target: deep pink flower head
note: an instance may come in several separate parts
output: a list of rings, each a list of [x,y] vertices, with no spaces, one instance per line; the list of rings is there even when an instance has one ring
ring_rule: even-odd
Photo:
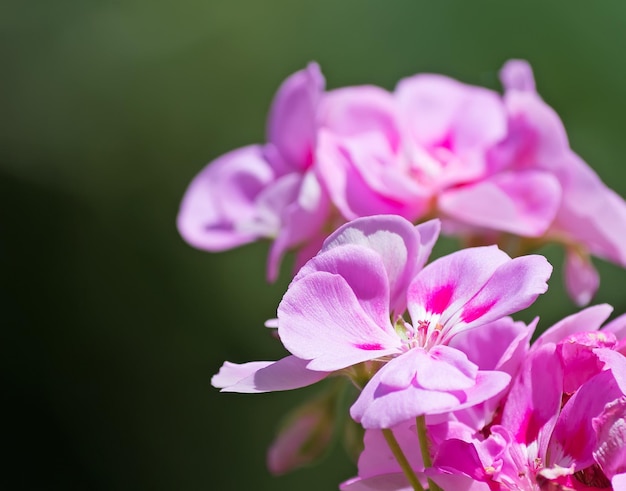
[[[324,87],[324,79],[317,64],[311,63],[306,68],[288,77],[279,88],[272,103],[268,120],[267,136],[268,142],[264,145],[252,145],[226,153],[209,164],[191,181],[182,200],[177,220],[178,229],[182,237],[194,247],[213,252],[226,250],[261,239],[273,239],[268,265],[268,279],[273,280],[277,277],[280,260],[285,251],[304,244],[303,254],[307,260],[319,246],[323,237],[321,229],[327,218],[329,206],[326,194],[312,170],[317,134],[317,109]]]
[[[434,464],[438,471],[464,475],[488,484],[490,490],[538,491],[549,489],[588,491],[622,489],[618,487],[611,488],[611,478],[617,484],[622,478],[626,454],[623,450],[625,407],[624,388],[626,379],[623,375],[626,361],[620,354],[606,348],[600,348],[606,361],[606,367],[581,385],[572,396],[566,397],[563,384],[563,364],[553,343],[546,343],[531,352],[523,369],[516,378],[508,395],[500,424],[490,427],[487,438],[470,438],[452,439],[441,443]]]

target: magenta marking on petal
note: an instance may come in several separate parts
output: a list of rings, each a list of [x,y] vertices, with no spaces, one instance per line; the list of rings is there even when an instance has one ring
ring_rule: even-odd
[[[426,308],[429,312],[437,314],[441,314],[449,304],[453,294],[454,288],[452,284],[448,284],[442,286],[435,290],[431,292],[427,302]]]
[[[464,310],[461,317],[462,321],[468,323],[473,321],[477,319],[483,315],[491,309],[495,305],[496,301],[495,299],[489,303],[484,304],[470,307],[465,309]]]
[[[532,410],[527,410],[521,423],[515,435],[516,441],[522,443],[528,443],[536,440],[538,434],[541,427],[536,415]]]
[[[378,343],[363,343],[361,344],[355,344],[356,347],[365,350],[380,350],[384,348]]]

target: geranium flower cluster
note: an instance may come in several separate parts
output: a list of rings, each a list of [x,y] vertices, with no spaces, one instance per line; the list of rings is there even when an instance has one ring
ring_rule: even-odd
[[[495,246],[470,247],[426,263],[440,230],[438,219],[415,226],[400,216],[382,215],[355,219],[329,236],[318,254],[305,264],[292,281],[279,306],[277,319],[268,322],[290,354],[281,360],[235,364],[226,362],[211,383],[226,392],[256,393],[305,387],[328,377],[345,377],[361,390],[350,409],[350,416],[366,430],[356,477],[340,485],[343,491],[432,489],[463,490],[621,489],[615,484],[626,481],[626,346],[626,317],[617,319],[598,331],[613,309],[606,304],[590,307],[556,324],[530,345],[537,321],[527,325],[509,316],[531,304],[546,288],[553,268],[542,255],[529,255],[512,258]],[[272,464],[279,473],[307,461],[298,451],[324,424],[324,405],[320,405],[316,420],[315,408],[302,412],[274,447]]]
[[[462,238],[465,245],[498,244],[513,255],[531,252],[542,243],[557,242],[566,247],[565,272],[567,291],[581,307],[591,301],[599,282],[590,254],[626,267],[626,242],[621,239],[626,226],[626,205],[570,147],[562,121],[537,93],[531,68],[524,60],[509,60],[500,72],[504,94],[434,74],[420,74],[400,80],[393,92],[371,85],[344,87],[327,91],[318,65],[314,63],[287,78],[278,90],[271,105],[267,126],[267,142],[231,151],[207,165],[190,183],[179,210],[178,228],[187,243],[207,251],[222,251],[261,239],[273,240],[268,261],[268,277],[272,282],[278,276],[280,261],[286,251],[297,250],[295,271],[317,252],[324,238],[341,224],[358,217],[394,213],[415,223],[440,217],[444,233]]]
[[[313,462],[326,451],[339,420],[357,430],[353,448],[358,460],[356,476],[340,484],[341,491],[463,491],[622,490],[626,482],[626,313],[607,322],[614,309],[605,303],[588,307],[536,333],[539,317],[527,324],[513,317],[546,292],[553,268],[543,255],[528,254],[539,245],[555,241],[566,246],[565,276],[568,292],[581,307],[591,301],[599,282],[590,254],[626,266],[626,205],[570,148],[560,119],[537,93],[529,64],[513,59],[501,71],[505,95],[428,73],[401,80],[393,92],[372,86],[348,87],[324,92],[324,79],[315,63],[289,77],[280,88],[270,108],[267,143],[231,151],[206,167],[192,182],[183,199],[178,219],[179,232],[191,245],[216,252],[264,238],[273,239],[268,262],[268,279],[275,280],[283,254],[297,250],[296,272],[278,306],[276,318],[266,323],[289,354],[277,361],[225,362],[211,382],[224,392],[254,393],[290,390],[321,383],[325,390],[292,413],[268,453],[268,468],[278,475]],[[460,237],[464,246],[452,254],[429,260],[441,233]],[[353,388],[348,419],[337,414],[337,401]]]

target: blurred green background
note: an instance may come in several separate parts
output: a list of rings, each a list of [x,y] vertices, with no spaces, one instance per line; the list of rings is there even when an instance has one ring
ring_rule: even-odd
[[[278,358],[284,353],[262,325],[272,316],[289,280],[290,257],[277,284],[265,284],[266,243],[214,255],[192,249],[181,240],[174,226],[178,205],[189,180],[210,160],[235,147],[264,140],[266,112],[275,90],[285,77],[313,60],[320,62],[330,88],[367,82],[392,88],[398,79],[421,71],[437,72],[500,90],[496,72],[507,58],[520,57],[532,62],[541,94],[562,115],[573,146],[619,194],[626,195],[625,166],[626,63],[622,54],[626,39],[626,3],[617,1],[525,1],[319,0],[313,3],[282,0],[123,0],[8,0],[0,8],[0,125],[0,232],[2,333],[0,359],[5,416],[0,437],[5,453],[0,469],[0,488],[10,490],[331,490],[356,471],[341,447],[335,447],[320,466],[275,478],[265,468],[265,451],[283,414],[315,389],[263,395],[221,394],[208,383],[225,359],[237,362]],[[547,248],[545,252],[556,265],[550,291],[519,318],[540,314],[543,328],[576,309],[562,292],[559,250]],[[616,314],[626,310],[625,271],[597,260],[604,283],[594,301],[614,304]]]

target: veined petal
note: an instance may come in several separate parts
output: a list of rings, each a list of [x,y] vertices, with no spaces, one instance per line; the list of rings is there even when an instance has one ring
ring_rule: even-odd
[[[433,390],[422,387],[415,377],[410,385],[406,387],[394,387],[383,383],[383,379],[395,369],[405,363],[410,363],[414,355],[408,352],[392,360],[380,369],[367,384],[350,410],[350,415],[366,429],[379,428],[390,428],[404,421],[423,415],[439,414],[466,408],[484,401],[496,395],[507,387],[511,376],[502,372],[477,372],[474,385],[464,390]]]
[[[337,370],[364,361],[397,352],[401,343],[389,320],[386,276],[383,266],[372,251],[361,247],[351,246],[336,249],[336,256],[344,255],[346,267],[355,268],[343,274],[351,279],[351,284],[342,276],[324,271],[312,273],[291,284],[278,308],[279,336],[287,349],[300,358],[311,360],[308,367],[317,370]]]
[[[607,404],[623,396],[610,370],[597,375],[584,384],[580,388],[568,401],[564,406],[558,419],[548,449],[551,460],[550,465],[558,464],[564,468],[574,463],[576,472],[591,465],[594,461],[592,453],[595,449],[597,444],[596,435],[592,425],[592,420],[600,415]]]
[[[416,379],[418,384],[424,388],[434,390],[447,390],[452,391],[469,389],[474,385],[477,377],[478,367],[468,360],[467,356],[462,352],[456,349],[446,346],[436,346],[427,352],[422,350],[414,350],[420,355],[416,362]]]
[[[624,488],[616,485],[616,478],[626,486],[626,397],[623,396],[618,399],[607,404],[600,415],[592,420],[592,425],[597,437],[597,446],[592,453],[595,460],[601,467],[606,476],[611,479],[615,490]]]
[[[446,343],[456,334],[463,331],[494,320],[527,307],[542,293],[547,289],[546,281],[553,269],[543,256],[534,255],[512,259],[494,246],[486,247],[465,249],[441,258],[426,266],[409,287],[408,300],[408,307],[413,323],[425,322],[439,325],[428,328],[442,330],[437,343]]]
[[[527,444],[537,441],[544,452],[539,455],[545,455],[549,437],[556,422],[561,407],[563,374],[561,362],[555,352],[557,347],[553,344],[547,344],[532,352],[523,368],[514,381],[509,393],[502,417],[502,426],[510,431],[518,443]]]
[[[495,246],[464,249],[437,259],[425,267],[413,281],[409,287],[408,296],[408,309],[414,324],[421,320],[428,320],[434,315],[440,316],[437,320],[442,325],[482,288],[499,266],[510,260],[509,256]]]
[[[475,296],[464,305],[458,319],[465,324],[465,329],[469,329],[521,310],[532,304],[538,296],[547,290],[547,282],[553,269],[544,256],[539,255],[530,255],[515,258],[499,267]]]
[[[328,376],[329,372],[309,370],[306,366],[308,362],[290,355],[280,360],[273,362],[262,361],[237,364],[225,362],[218,373],[212,377],[211,383],[215,387],[220,388],[222,392],[257,393],[276,391],[290,390],[307,386],[317,382]]]
[[[406,290],[409,283],[427,260],[438,237],[440,228],[440,220],[432,220],[416,226],[401,217],[393,215],[380,215],[356,219],[339,228],[326,239],[320,252],[320,256],[337,247],[353,244],[369,248],[379,254],[387,273],[389,284],[391,310],[399,313],[404,312],[406,305]],[[297,278],[302,277],[321,267],[320,261],[312,261],[302,268]]]

